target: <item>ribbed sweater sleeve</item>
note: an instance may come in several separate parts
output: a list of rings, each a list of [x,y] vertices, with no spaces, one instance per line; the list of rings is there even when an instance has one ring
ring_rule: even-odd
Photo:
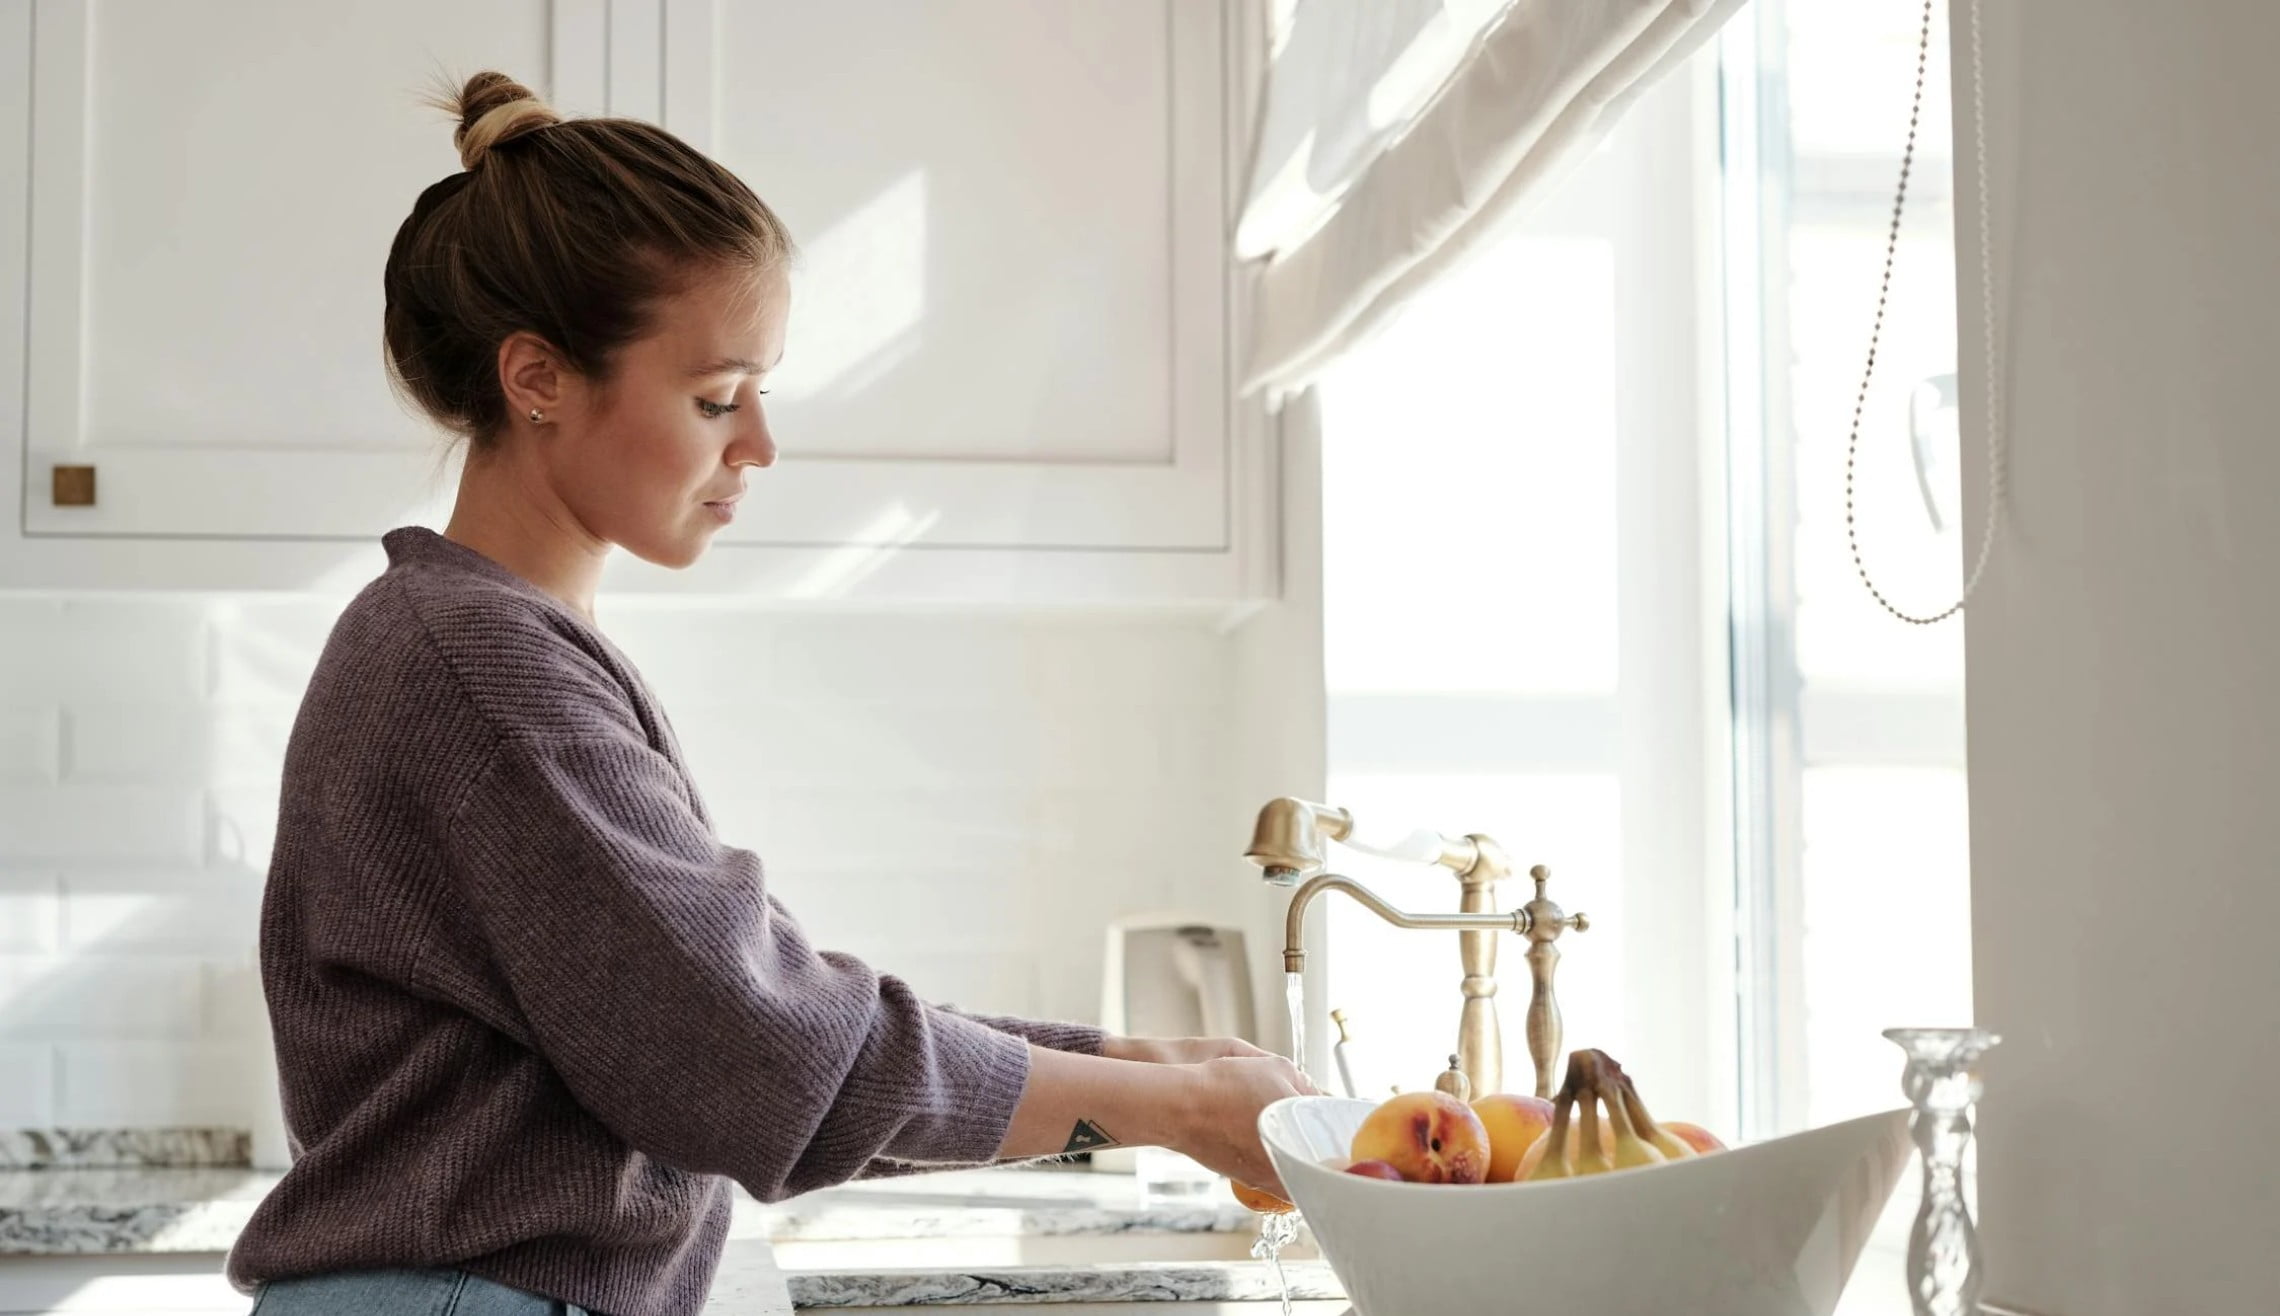
[[[1068,1022],[981,1014],[944,1007],[993,1029],[1012,1035],[1044,1048],[1086,1055],[1100,1055],[1106,1040],[1106,1033],[1098,1027]]]
[[[767,892],[757,856],[719,843],[697,810],[672,762],[628,729],[625,735],[513,736],[501,738],[451,819],[452,882],[464,895],[536,1045],[585,1108],[633,1147],[683,1169],[727,1174],[765,1201],[855,1178],[874,1159],[974,1163],[996,1154],[1027,1079],[1028,1044],[1013,1034],[919,1000],[906,984],[843,954],[815,951],[795,921]]]

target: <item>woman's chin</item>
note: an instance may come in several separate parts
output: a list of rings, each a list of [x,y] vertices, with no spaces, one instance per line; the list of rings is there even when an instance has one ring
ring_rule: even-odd
[[[692,535],[681,537],[661,537],[638,544],[621,542],[619,546],[647,563],[674,570],[684,569],[699,561],[710,546],[713,533],[709,528]]]

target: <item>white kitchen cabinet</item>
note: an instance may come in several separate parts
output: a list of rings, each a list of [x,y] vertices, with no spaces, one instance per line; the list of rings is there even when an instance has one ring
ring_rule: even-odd
[[[311,6],[292,0],[0,0],[0,413],[1,587],[288,588],[352,583],[376,569],[378,535],[408,522],[441,525],[457,472],[448,446],[390,395],[380,357],[381,268],[389,241],[419,190],[457,167],[445,121],[415,101],[439,76],[495,66],[532,82],[566,110],[662,121],[741,173],[785,218],[801,248],[788,355],[769,403],[783,453],[703,564],[679,573],[622,561],[614,588],[784,598],[1226,603],[1271,592],[1271,465],[1257,408],[1232,398],[1233,283],[1224,236],[1239,139],[1239,0],[495,0]],[[71,505],[56,470],[93,470],[94,505]]]

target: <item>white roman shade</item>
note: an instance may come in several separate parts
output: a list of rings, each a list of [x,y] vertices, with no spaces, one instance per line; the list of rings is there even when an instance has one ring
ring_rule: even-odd
[[[1612,126],[1641,92],[1698,48],[1743,0],[1295,0],[1272,0],[1277,8],[1250,185],[1234,238],[1239,257],[1262,263],[1245,391],[1266,390],[1277,399],[1304,387],[1330,361],[1517,212],[1521,205]]]

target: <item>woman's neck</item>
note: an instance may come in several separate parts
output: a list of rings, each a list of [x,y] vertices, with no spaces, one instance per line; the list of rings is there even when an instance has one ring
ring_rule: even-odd
[[[591,623],[594,619],[594,599],[611,544],[590,534],[546,482],[505,454],[471,453],[463,469],[456,502],[443,536],[489,558],[559,600]]]

